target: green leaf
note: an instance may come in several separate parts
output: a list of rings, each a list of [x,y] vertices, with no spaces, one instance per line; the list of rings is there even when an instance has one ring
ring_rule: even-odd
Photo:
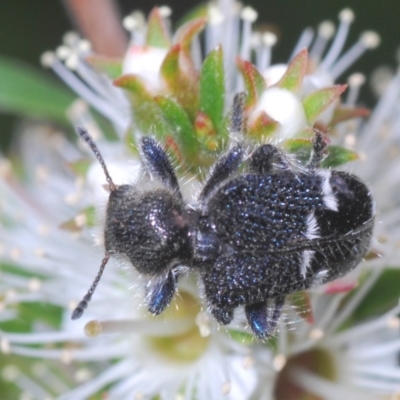
[[[185,157],[190,164],[195,163],[198,155],[198,145],[193,126],[185,110],[176,102],[164,96],[156,96],[155,101],[161,109],[164,118],[171,125],[171,132],[176,140],[182,151],[183,156]]]
[[[0,60],[0,108],[11,113],[27,117],[39,118],[51,120],[65,124],[70,123],[66,116],[66,110],[77,97],[65,87],[49,78],[43,73],[17,61],[1,57]]]
[[[170,48],[171,43],[167,27],[166,26],[164,18],[161,15],[158,7],[154,7],[149,16],[148,20],[146,41],[146,45],[154,47],[165,48]]]
[[[351,322],[354,323],[370,318],[374,316],[381,315],[397,305],[400,297],[400,269],[396,268],[387,268],[381,275],[375,284],[358,307],[353,313],[351,317]],[[353,294],[357,292],[354,290]]]
[[[209,53],[203,64],[200,75],[200,111],[206,114],[211,120],[215,128],[219,131],[223,119],[223,115],[225,100],[225,79],[222,48],[220,46]],[[223,129],[220,133],[224,134]]]
[[[246,90],[248,94],[246,104],[247,107],[251,107],[255,105],[262,94],[266,88],[265,79],[252,63],[244,60],[238,59],[237,63],[239,70],[242,74],[244,81]]]
[[[353,161],[358,159],[358,154],[352,150],[339,146],[334,146],[332,145],[327,148],[329,153],[322,163],[322,167],[325,168],[332,167],[336,167],[344,164],[348,162]]]
[[[309,124],[313,124],[317,120],[318,116],[330,106],[335,100],[339,99],[340,96],[347,87],[347,85],[338,85],[326,88],[314,92],[305,97],[303,101],[303,106],[306,114],[307,120]]]
[[[307,48],[298,53],[295,57],[290,63],[285,73],[278,83],[274,86],[280,87],[278,88],[286,89],[292,92],[298,92],[300,89],[305,75],[307,70],[308,60],[308,55]]]

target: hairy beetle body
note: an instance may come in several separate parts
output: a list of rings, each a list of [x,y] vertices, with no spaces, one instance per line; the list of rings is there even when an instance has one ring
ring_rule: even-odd
[[[79,318],[88,304],[109,258],[114,255],[125,257],[142,275],[147,276],[146,299],[149,311],[159,315],[168,305],[176,292],[177,282],[183,269],[199,272],[210,311],[220,324],[230,324],[237,306],[243,306],[251,329],[258,338],[267,338],[273,333],[282,311],[286,295],[336,279],[356,267],[367,251],[372,233],[374,218],[374,203],[370,191],[356,176],[344,172],[321,169],[320,164],[326,144],[323,134],[316,129],[312,156],[306,167],[294,169],[281,151],[269,144],[259,146],[249,155],[248,160],[241,144],[235,146],[217,161],[203,187],[196,205],[190,207],[184,202],[173,167],[166,153],[152,138],[146,137],[141,140],[142,159],[148,173],[162,184],[162,188],[139,191],[134,185],[116,186],[112,181],[98,149],[86,131],[77,129],[81,136],[87,141],[103,167],[111,192],[107,209],[105,232],[106,255],[93,285],[73,313],[73,318]]]

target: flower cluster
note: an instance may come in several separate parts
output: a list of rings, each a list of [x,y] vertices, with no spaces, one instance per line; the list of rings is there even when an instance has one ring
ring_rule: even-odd
[[[197,399],[283,399],[298,398],[385,399],[400,392],[398,356],[400,349],[399,288],[392,284],[399,276],[400,237],[399,180],[399,142],[396,132],[399,122],[400,75],[393,78],[368,119],[369,110],[357,106],[359,90],[365,79],[360,73],[350,76],[346,85],[335,85],[335,81],[367,50],[379,45],[379,36],[366,31],[354,45],[342,52],[354,14],[348,9],[341,11],[336,35],[332,22],[321,22],[316,35],[305,29],[287,64],[272,65],[272,49],[276,42],[275,34],[253,30],[258,13],[231,0],[223,0],[201,7],[172,35],[167,7],[155,8],[146,20],[141,13],[135,12],[122,21],[130,33],[130,44],[123,59],[112,59],[92,53],[89,43],[72,33],[66,35],[62,47],[43,55],[43,61],[81,97],[67,111],[72,124],[86,127],[97,142],[115,184],[135,182],[141,175],[137,141],[144,135],[152,135],[164,146],[175,163],[187,202],[194,201],[205,176],[219,155],[235,141],[244,141],[250,146],[271,141],[299,158],[309,157],[314,125],[329,131],[331,144],[323,166],[351,168],[369,184],[376,200],[378,222],[372,247],[363,264],[348,278],[311,291],[290,296],[275,336],[265,343],[253,339],[241,313],[227,328],[219,327],[209,315],[195,276],[187,276],[179,283],[179,291],[170,307],[158,318],[145,311],[142,280],[129,265],[108,268],[82,321],[71,321],[69,316],[95,275],[104,251],[93,247],[93,235],[102,244],[97,221],[102,218],[107,196],[103,171],[86,147],[73,144],[62,134],[42,125],[26,126],[20,140],[21,165],[4,158],[0,160],[1,213],[0,250],[3,260],[0,284],[0,342],[2,379],[12,381],[27,398],[50,399],[126,398]],[[230,106],[236,93],[244,93],[245,128],[240,133],[229,131]],[[339,97],[348,88],[345,101]]]

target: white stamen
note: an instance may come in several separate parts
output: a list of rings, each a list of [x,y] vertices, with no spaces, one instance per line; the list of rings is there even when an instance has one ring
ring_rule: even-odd
[[[240,53],[240,57],[245,60],[249,60],[251,56],[251,45],[252,27],[252,23],[256,20],[257,16],[257,12],[250,7],[247,6],[243,8],[241,13],[241,17],[243,21],[242,34],[241,40],[242,40]]]
[[[65,63],[66,67],[72,71],[76,71],[79,61],[79,55],[75,53],[71,53],[69,57],[65,60]]]
[[[314,31],[312,28],[308,27],[302,33],[291,55],[289,60],[291,60],[301,51],[306,48],[309,48],[314,36]]]
[[[274,47],[277,42],[277,35],[272,32],[264,32],[261,37],[262,41],[263,44],[268,47]]]
[[[318,328],[313,328],[309,333],[309,338],[313,340],[319,340],[323,338],[324,334],[325,334],[323,330]]]
[[[163,18],[169,18],[172,14],[172,9],[169,7],[165,5],[161,6],[160,5],[159,10],[160,16]]]
[[[57,60],[51,64],[53,71],[69,86],[81,97],[84,99],[96,109],[110,119],[114,124],[119,132],[123,132],[126,128],[124,122],[121,123],[121,119],[112,106],[108,101],[102,99],[65,67],[60,61]]]
[[[73,355],[71,350],[65,349],[63,351],[62,349],[60,360],[62,363],[67,365],[71,363],[73,359]]]
[[[207,337],[211,334],[210,321],[208,314],[204,312],[199,312],[196,317],[195,322],[199,329],[200,335],[202,337]]]
[[[330,72],[333,78],[336,79],[346,70],[353,64],[364,54],[366,50],[372,49],[378,46],[380,42],[380,38],[378,34],[372,31],[368,31],[363,33],[360,37],[360,39],[337,60],[331,68]]]
[[[388,319],[388,327],[391,329],[396,329],[400,328],[400,318],[395,316]]]
[[[361,86],[365,83],[366,79],[365,75],[361,73],[355,73],[351,75],[350,75],[348,79],[348,83],[349,87],[347,95],[346,104],[347,105],[353,106],[356,104]]]
[[[354,13],[349,9],[345,9],[340,12],[339,16],[340,20],[340,24],[334,40],[328,53],[321,63],[320,68],[324,70],[329,70],[336,61],[340,54],[343,48],[345,42],[347,38],[350,26],[354,19]]]
[[[230,393],[231,389],[231,384],[228,380],[228,382],[224,382],[222,386],[221,391],[223,395],[228,395]]]
[[[1,337],[0,340],[0,352],[4,354],[9,354],[11,352],[11,348],[9,340],[3,337]]]
[[[52,66],[53,64],[57,59],[57,58],[54,52],[48,51],[44,53],[43,53],[41,57],[40,56],[40,61],[43,67],[48,68]]]
[[[248,356],[243,359],[243,366],[245,369],[249,369],[253,367],[254,365],[254,358],[250,356]]]
[[[6,381],[8,381],[15,382],[17,379],[19,374],[19,370],[15,365],[11,365],[9,364],[2,368],[1,374],[3,379]]]
[[[211,25],[219,25],[224,21],[224,17],[222,13],[219,9],[219,8],[212,4],[210,4],[208,8],[208,23]]]
[[[240,14],[240,17],[245,21],[249,21],[247,22],[253,23],[255,22],[258,16],[258,14],[256,10],[249,6],[247,6],[243,8]]]
[[[366,280],[363,284],[355,293],[352,297],[345,305],[338,315],[332,320],[330,325],[328,329],[331,332],[337,329],[352,313],[364,298],[374,284],[382,273],[382,269],[374,269]]]
[[[318,62],[322,57],[323,53],[325,50],[328,42],[335,33],[335,28],[334,24],[330,21],[323,21],[318,27],[318,33],[314,43],[310,50],[310,56]]]
[[[272,47],[277,43],[277,37],[274,33],[270,32],[264,32],[261,36],[261,46],[258,47],[256,55],[257,57],[257,67],[259,71],[264,71],[270,66],[271,62],[272,52]]]
[[[60,46],[56,48],[56,56],[61,60],[66,60],[71,54],[71,48],[67,46],[63,45]]]
[[[278,372],[282,370],[286,364],[287,360],[287,359],[283,354],[279,354],[275,356],[273,360],[273,368]]]
[[[74,375],[75,382],[81,383],[87,381],[93,377],[93,372],[88,368],[78,368]]]
[[[82,39],[81,39],[78,44],[78,45],[77,49],[80,54],[85,54],[89,53],[92,49],[92,45],[91,44],[88,40]]]
[[[349,342],[353,342],[361,340],[363,336],[370,335],[375,332],[378,332],[383,330],[387,330],[388,319],[400,312],[400,307],[399,305],[394,308],[382,316],[376,318],[369,321],[365,323],[361,323],[348,329],[335,334],[331,335],[325,339],[325,343],[329,346],[340,346]],[[372,347],[371,350],[367,349],[363,347],[360,351],[360,354],[357,353],[358,358],[363,357],[368,357],[371,351],[373,352],[376,347]],[[354,349],[354,353],[358,350]],[[328,328],[331,330],[331,327]]]
[[[133,16],[131,15],[127,15],[123,20],[123,26],[126,30],[131,31],[137,28],[138,27],[138,23],[137,19]]]
[[[119,320],[97,321],[92,321],[87,324],[85,328],[85,333],[89,336],[96,336],[100,334],[113,333],[124,333],[139,334],[157,337],[173,336],[181,334],[186,332],[193,327],[194,321],[190,318],[183,318],[178,320],[174,320],[174,324],[169,324],[162,320],[154,318],[148,318],[150,319],[132,320]]]
[[[74,47],[78,42],[80,39],[79,35],[75,32],[73,31],[69,31],[71,32],[66,32],[63,36],[63,41],[65,44],[66,45],[70,47]]]
[[[33,278],[28,281],[28,289],[32,292],[37,292],[41,289],[42,285],[42,282],[37,278]]]

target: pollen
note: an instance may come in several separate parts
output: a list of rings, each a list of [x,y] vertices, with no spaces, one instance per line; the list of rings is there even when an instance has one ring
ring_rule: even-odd
[[[227,381],[228,382],[223,383],[221,390],[223,395],[228,395],[230,393],[231,389],[231,382]]]
[[[94,321],[91,321],[86,324],[84,329],[86,336],[91,337],[96,337],[102,333],[102,327],[101,323],[97,320],[92,320]]]
[[[273,360],[273,368],[278,372],[282,370],[286,364],[287,360],[287,359],[283,354],[279,354],[275,356]]]
[[[325,334],[323,330],[319,328],[313,328],[309,333],[309,338],[315,340],[319,340],[323,338],[324,334]]]

